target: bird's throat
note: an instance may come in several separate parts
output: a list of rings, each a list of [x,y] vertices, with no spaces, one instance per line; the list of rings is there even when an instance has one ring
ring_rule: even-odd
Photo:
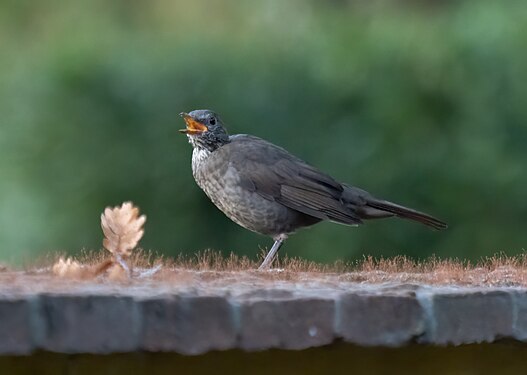
[[[229,142],[228,138],[225,140],[212,137],[198,136],[187,134],[189,141],[195,150],[197,149],[206,150],[210,152],[214,152],[216,150],[220,147]]]

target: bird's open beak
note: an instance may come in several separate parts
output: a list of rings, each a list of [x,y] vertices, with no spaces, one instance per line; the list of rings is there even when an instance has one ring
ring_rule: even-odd
[[[208,130],[208,129],[205,125],[191,117],[190,115],[184,112],[183,112],[179,114],[184,120],[186,124],[186,129],[184,129],[178,130],[182,133],[193,135],[202,133]]]

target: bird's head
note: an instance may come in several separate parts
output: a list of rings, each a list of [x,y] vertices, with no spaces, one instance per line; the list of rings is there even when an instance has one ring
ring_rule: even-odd
[[[207,110],[195,110],[189,113],[182,112],[180,114],[183,118],[186,124],[186,128],[179,131],[187,135],[191,144],[196,148],[202,148],[213,151],[225,144],[229,142],[229,136],[220,118],[213,111]]]

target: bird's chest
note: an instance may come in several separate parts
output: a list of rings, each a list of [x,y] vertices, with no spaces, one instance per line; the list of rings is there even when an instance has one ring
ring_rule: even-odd
[[[229,165],[229,161],[224,158],[217,156],[210,151],[196,148],[193,152],[192,161],[192,169],[195,180],[198,185],[214,203],[223,211],[227,213],[233,210],[236,205],[243,204],[243,192],[240,188],[238,173]]]
[[[242,177],[239,173],[224,156],[219,157],[209,152],[201,150],[193,150],[192,167],[194,177],[197,183],[200,187],[217,207],[227,215],[231,220],[248,229],[265,234],[271,234],[273,227],[273,223],[277,220],[280,215],[286,214],[286,209],[282,207],[278,207],[274,210],[274,203],[269,202],[251,190],[244,188],[241,182]]]

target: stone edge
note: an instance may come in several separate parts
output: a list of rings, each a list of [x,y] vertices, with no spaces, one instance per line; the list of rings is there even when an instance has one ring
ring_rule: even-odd
[[[258,290],[242,296],[222,295],[188,295],[170,294],[136,298],[132,295],[66,294],[48,294],[21,296],[0,296],[0,355],[27,355],[37,350],[65,353],[82,353],[103,354],[142,351],[158,351],[197,355],[213,350],[241,349],[248,351],[275,349],[296,350],[327,345],[339,340],[362,346],[400,347],[412,343],[439,345],[455,345],[490,342],[506,338],[522,342],[527,341],[527,291],[520,289],[449,289],[429,287],[419,287],[400,290],[395,288],[343,291],[310,291]]]

